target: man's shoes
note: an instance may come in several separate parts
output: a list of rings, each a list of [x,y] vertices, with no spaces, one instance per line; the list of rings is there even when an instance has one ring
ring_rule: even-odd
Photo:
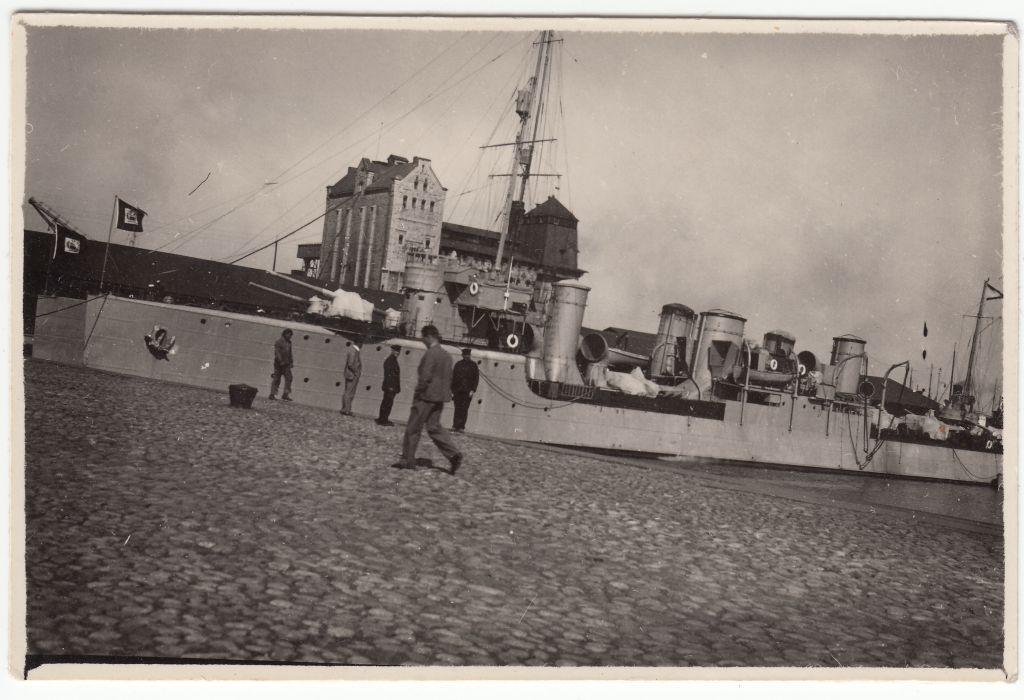
[[[272,395],[271,394],[267,399],[273,401],[276,400],[276,396]]]
[[[388,427],[392,427],[396,424],[389,420],[383,422],[382,425]]]
[[[459,428],[453,427],[452,430],[452,432],[456,433],[460,433],[464,432],[464,429],[463,428]]]
[[[340,414],[344,416],[351,416],[354,414],[350,411],[346,411],[342,410],[341,412],[340,410]]]
[[[394,426],[394,423],[388,420],[389,421],[382,421],[378,419],[375,422],[379,425],[387,427]]]
[[[284,401],[291,402],[292,400],[289,396],[285,395],[286,396],[282,396],[282,400]]]
[[[463,454],[458,454],[450,460],[450,465],[449,474],[454,475],[458,469],[462,464],[463,460]]]
[[[406,465],[406,464],[402,462],[391,464],[391,468],[409,470],[415,470],[415,466]]]

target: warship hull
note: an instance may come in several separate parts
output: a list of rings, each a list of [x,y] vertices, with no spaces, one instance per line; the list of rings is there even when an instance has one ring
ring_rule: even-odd
[[[785,396],[775,405],[720,401],[657,401],[538,380],[538,358],[491,350],[474,350],[473,357],[480,365],[481,382],[470,409],[466,432],[483,436],[547,444],[643,453],[668,457],[693,458],[974,483],[992,483],[1002,476],[1002,454],[891,440],[878,446],[858,408],[803,396]],[[340,409],[345,349],[352,339],[318,326],[207,309],[137,300],[110,295],[86,301],[56,297],[39,297],[33,351],[35,358],[111,372],[226,391],[230,384],[246,383],[266,392],[271,381],[273,345],[285,327],[294,329],[293,401],[327,409]],[[419,342],[406,338],[386,338],[361,348],[363,371],[352,410],[359,415],[376,417],[381,398],[382,366],[391,345],[399,345],[403,390],[396,398],[393,416],[401,419],[409,407],[418,363],[425,349]],[[163,359],[148,350],[145,337],[161,327],[174,339],[174,349]],[[444,346],[455,357],[461,352],[457,346]],[[401,443],[396,434],[396,455]]]

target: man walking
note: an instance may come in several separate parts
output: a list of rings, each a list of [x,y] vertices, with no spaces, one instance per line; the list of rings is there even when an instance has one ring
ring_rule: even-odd
[[[477,365],[471,358],[471,348],[463,348],[462,353],[462,359],[454,366],[452,376],[452,390],[454,409],[453,432],[463,432],[465,428],[468,412],[473,395],[478,388],[479,372]]]
[[[398,361],[401,349],[400,345],[392,345],[390,353],[384,362],[383,368],[384,374],[382,386],[382,396],[377,423],[384,426],[391,426],[395,425],[389,420],[395,396],[401,391],[400,368]]]
[[[352,402],[356,392],[361,374],[361,363],[360,348],[361,340],[355,340],[347,347],[344,374],[345,383],[342,404],[341,414],[347,416],[353,415],[352,410]]]
[[[398,468],[414,469],[416,452],[421,433],[424,427],[434,443],[450,463],[449,473],[454,475],[463,460],[463,456],[439,422],[445,402],[451,398],[452,361],[446,352],[441,348],[439,331],[434,325],[427,325],[422,330],[422,339],[427,348],[418,368],[418,377],[409,418],[404,437],[402,461],[391,466]]]
[[[269,400],[275,400],[277,391],[280,385],[281,377],[285,380],[282,400],[291,401],[290,395],[292,382],[292,374],[291,370],[293,363],[291,340],[293,333],[292,329],[285,329],[279,339],[274,344],[274,368],[269,396]]]

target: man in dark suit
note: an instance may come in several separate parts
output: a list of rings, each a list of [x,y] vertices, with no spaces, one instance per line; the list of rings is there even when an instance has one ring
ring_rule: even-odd
[[[416,452],[423,427],[450,464],[449,474],[455,474],[464,457],[440,423],[440,417],[445,402],[451,399],[452,361],[447,352],[442,348],[438,329],[431,324],[422,328],[422,339],[427,348],[418,367],[418,377],[409,418],[404,437],[402,460],[392,466],[397,468],[414,469]]]
[[[400,370],[398,359],[401,349],[400,345],[393,345],[390,353],[384,362],[383,368],[384,372],[382,387],[383,396],[381,401],[377,423],[384,426],[390,426],[394,425],[389,419],[393,404],[395,395],[401,391]]]
[[[290,329],[285,329],[280,337],[275,343],[274,370],[272,374],[272,381],[269,396],[269,400],[275,400],[282,376],[284,380],[284,388],[281,400],[291,401],[290,395],[292,382],[292,371],[293,361],[291,339],[294,332]]]
[[[458,432],[463,432],[465,428],[468,412],[473,395],[478,388],[479,376],[479,371],[476,363],[470,358],[471,348],[463,348],[462,353],[462,359],[454,365],[452,376],[452,391],[454,408],[453,431]]]

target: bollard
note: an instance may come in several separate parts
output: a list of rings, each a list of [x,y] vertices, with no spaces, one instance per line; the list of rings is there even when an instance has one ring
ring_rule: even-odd
[[[250,409],[258,391],[256,388],[243,384],[234,384],[229,386],[229,397],[231,406]]]

